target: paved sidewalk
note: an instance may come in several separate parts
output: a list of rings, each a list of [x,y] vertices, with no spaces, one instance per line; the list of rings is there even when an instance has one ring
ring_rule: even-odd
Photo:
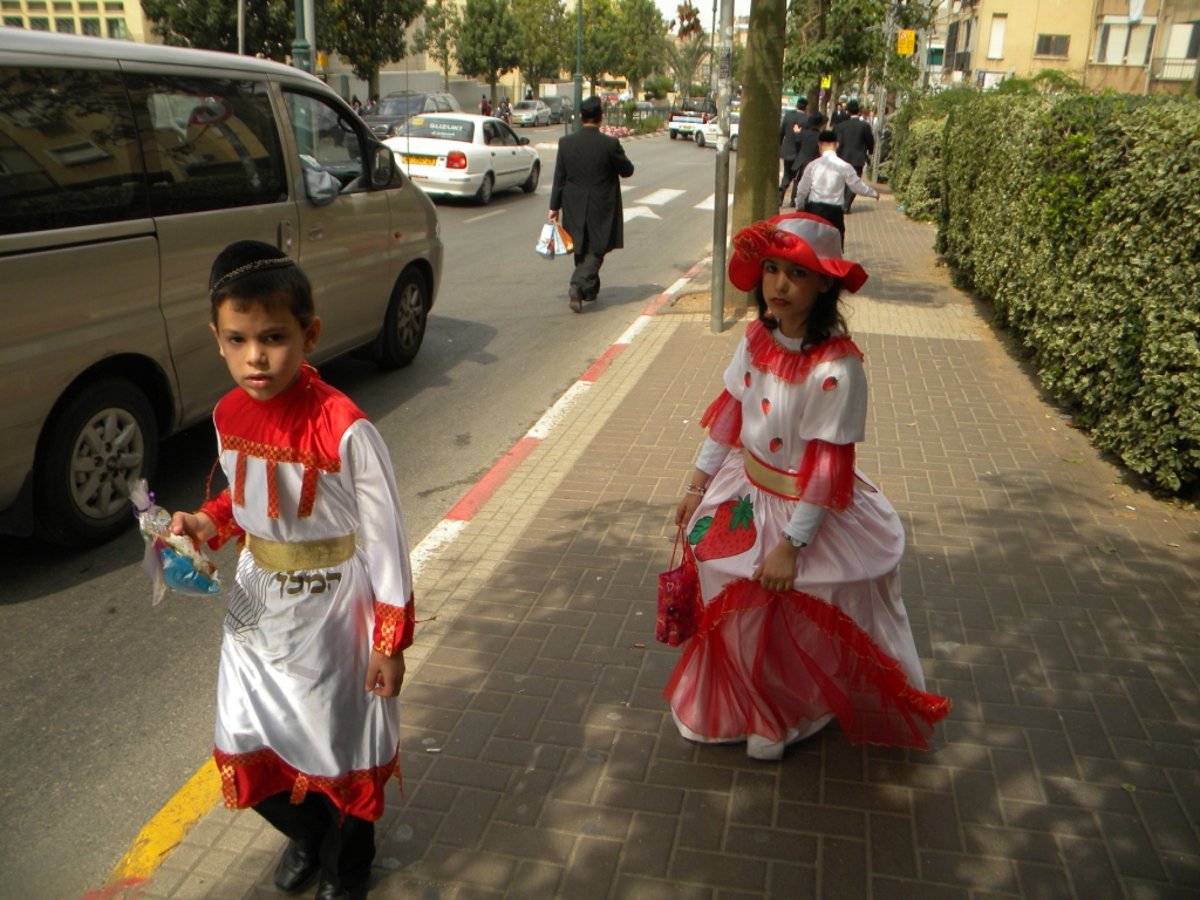
[[[397,792],[380,827],[373,898],[831,898],[1179,898],[1200,896],[1200,514],[1178,510],[1129,485],[1039,392],[972,300],[953,288],[931,253],[933,228],[904,220],[887,197],[877,204],[859,199],[847,221],[847,246],[873,276],[860,296],[850,296],[851,329],[866,354],[873,404],[858,465],[879,482],[903,516],[910,542],[903,569],[905,598],[932,689],[956,702],[930,753],[850,746],[835,725],[790,751],[780,764],[751,761],[740,747],[695,747],[678,738],[660,693],[679,652],[653,642],[655,578],[671,557],[673,511],[702,435],[696,419],[713,396],[743,324],[713,336],[706,313],[667,308],[644,320],[636,336],[444,552],[424,566],[418,586],[419,615],[438,618],[420,627],[403,696],[405,798]],[[283,842],[252,814],[215,809],[130,897],[278,898],[270,877]]]

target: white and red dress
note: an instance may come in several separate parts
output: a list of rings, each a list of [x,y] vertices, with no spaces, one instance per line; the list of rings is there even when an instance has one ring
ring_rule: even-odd
[[[219,672],[214,754],[227,807],[251,807],[270,795],[287,792],[299,803],[310,790],[325,793],[343,813],[374,822],[383,812],[385,782],[398,771],[399,701],[366,693],[365,682],[371,649],[393,656],[411,643],[413,627],[412,573],[395,480],[387,450],[377,430],[345,395],[323,383],[313,368],[304,365],[296,385],[275,398],[259,402],[237,387],[219,402],[214,413],[221,463],[230,487],[201,508],[219,528],[214,547],[235,536],[279,551],[295,565],[264,567],[247,548],[240,552],[225,621]],[[318,556],[322,548],[347,547],[349,557],[333,563]]]
[[[835,717],[851,741],[925,748],[934,725],[950,711],[950,700],[924,692],[924,679],[900,590],[899,566],[904,548],[904,533],[897,514],[881,492],[855,469],[854,444],[864,437],[867,387],[861,352],[847,336],[835,336],[806,352],[794,341],[754,321],[740,343],[724,376],[725,389],[701,419],[712,440],[728,448],[688,526],[688,543],[697,561],[704,609],[697,634],[688,641],[664,692],[682,736],[700,742],[746,742],[750,756],[779,759],[785,746],[816,732]],[[778,543],[800,501],[825,508],[810,545],[798,551],[793,589],[784,593],[769,592],[750,577]]]

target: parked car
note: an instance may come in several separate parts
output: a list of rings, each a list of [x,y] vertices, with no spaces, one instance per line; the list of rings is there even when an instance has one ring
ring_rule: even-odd
[[[445,92],[422,92],[402,90],[388,93],[380,101],[374,114],[363,117],[374,134],[381,139],[395,136],[409,116],[419,113],[460,111],[462,107],[452,94]]]
[[[427,193],[436,196],[472,197],[481,204],[487,204],[495,191],[519,187],[527,194],[536,191],[540,176],[540,159],[527,138],[519,136],[505,123],[497,118],[465,113],[439,114],[413,116],[402,128],[400,135],[384,142],[393,150],[409,177]]]
[[[531,126],[546,125],[550,124],[550,109],[543,100],[537,99],[533,100],[521,100],[513,105],[512,120],[513,125]]]
[[[232,386],[209,329],[208,274],[216,255],[233,239],[259,239],[286,250],[310,277],[324,330],[313,363],[359,349],[388,366],[404,366],[416,356],[440,282],[443,252],[435,206],[411,182],[350,106],[321,81],[295,68],[246,56],[0,27],[0,157],[0,311],[6,326],[0,334],[0,531],[81,546],[106,541],[134,522],[127,493],[135,478],[153,479],[161,438],[209,417],[215,402]]]
[[[550,116],[548,124],[554,125],[563,123],[564,118],[569,118],[573,112],[573,102],[572,98],[562,97],[549,97],[544,101],[550,110]]]
[[[680,101],[670,110],[667,119],[667,126],[670,140],[674,140],[679,137],[690,138],[696,129],[715,118],[717,114],[715,102],[711,98],[702,97],[700,98],[687,98]]]
[[[708,146],[715,147],[720,136],[719,120],[714,119],[696,129],[693,133],[693,140],[699,148]],[[730,112],[730,150],[735,152],[738,148],[739,116],[738,112]]]

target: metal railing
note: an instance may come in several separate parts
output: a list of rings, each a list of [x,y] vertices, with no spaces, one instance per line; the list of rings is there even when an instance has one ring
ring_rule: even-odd
[[[1195,75],[1197,63],[1197,59],[1159,57],[1152,60],[1152,78],[1163,81],[1180,81],[1191,82]]]

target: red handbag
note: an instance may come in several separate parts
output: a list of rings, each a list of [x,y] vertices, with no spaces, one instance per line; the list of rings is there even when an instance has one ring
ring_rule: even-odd
[[[678,646],[696,633],[702,610],[702,603],[700,597],[698,571],[690,547],[685,540],[682,560],[679,566],[674,565],[675,557],[683,531],[682,527],[677,534],[671,560],[672,568],[658,575],[657,615],[655,640],[673,647]]]

